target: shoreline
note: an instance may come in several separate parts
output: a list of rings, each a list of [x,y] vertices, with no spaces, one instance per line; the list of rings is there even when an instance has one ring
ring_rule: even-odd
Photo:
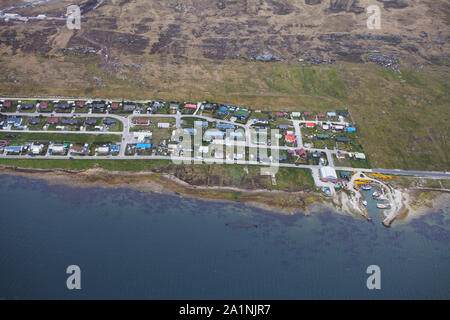
[[[329,197],[317,192],[309,192],[301,191],[295,192],[261,189],[255,190],[241,189],[236,187],[218,186],[194,186],[167,173],[110,171],[103,169],[73,170],[57,169],[22,168],[11,166],[0,165],[0,173],[14,175],[20,175],[40,179],[52,184],[63,184],[78,187],[86,187],[97,186],[107,188],[130,188],[138,191],[162,193],[210,201],[232,201],[239,202],[252,207],[276,212],[280,214],[292,215],[300,213],[306,215],[312,214],[319,208],[326,208],[338,213],[365,219],[371,221],[370,216],[366,208],[345,192],[339,192],[335,197]],[[407,223],[415,218],[428,214],[431,210],[443,207],[449,202],[450,194],[438,191],[428,191],[429,196],[424,199],[420,199],[421,194],[418,190],[396,189],[398,211],[391,210],[382,223],[386,227],[390,227],[395,220],[401,223]]]

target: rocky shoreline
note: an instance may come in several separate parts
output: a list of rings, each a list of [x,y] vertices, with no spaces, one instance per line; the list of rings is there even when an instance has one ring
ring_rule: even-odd
[[[253,207],[289,215],[301,213],[306,215],[312,214],[319,208],[326,208],[342,214],[347,214],[363,218],[370,221],[370,216],[366,208],[357,201],[344,192],[340,192],[334,197],[328,197],[320,193],[300,191],[296,192],[274,191],[264,189],[258,190],[251,190],[232,187],[206,186],[194,186],[171,175],[165,173],[143,172],[133,173],[100,169],[79,170],[22,168],[10,166],[0,166],[0,173],[20,175],[44,180],[51,184],[64,184],[79,187],[86,187],[95,186],[117,188],[123,187],[146,192],[154,192],[213,201],[237,201]],[[424,199],[415,190],[397,190],[399,201],[397,210],[391,211],[389,215],[383,222],[383,226],[390,227],[394,221],[409,221],[414,218],[425,214],[448,203],[449,194],[431,191],[432,196],[428,196]]]

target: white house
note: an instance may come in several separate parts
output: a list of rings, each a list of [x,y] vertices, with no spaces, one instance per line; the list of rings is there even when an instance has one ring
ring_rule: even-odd
[[[337,182],[337,175],[335,169],[329,166],[322,166],[319,171],[321,180],[324,182],[333,182],[333,183]]]

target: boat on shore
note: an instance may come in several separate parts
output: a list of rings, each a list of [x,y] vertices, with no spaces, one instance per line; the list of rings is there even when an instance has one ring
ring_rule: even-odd
[[[367,206],[368,202],[367,204],[367,201],[363,200],[362,203],[364,206]]]
[[[378,198],[380,195],[381,194],[377,191],[375,191],[372,195],[373,198]]]
[[[377,204],[377,208],[382,209],[389,209],[391,208],[390,204],[379,204],[381,203]]]
[[[372,186],[368,185],[364,185],[360,188],[363,190],[368,191],[372,189]]]

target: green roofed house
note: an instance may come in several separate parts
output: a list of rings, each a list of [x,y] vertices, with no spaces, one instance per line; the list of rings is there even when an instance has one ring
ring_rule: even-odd
[[[341,179],[349,179],[351,175],[350,176],[350,172],[346,171],[340,171],[340,173],[339,174]]]
[[[316,138],[322,140],[328,139],[329,137],[329,135],[327,134],[316,134]]]
[[[334,138],[336,139],[335,140],[338,142],[344,143],[348,143],[349,142],[349,138],[345,136],[338,136]]]

